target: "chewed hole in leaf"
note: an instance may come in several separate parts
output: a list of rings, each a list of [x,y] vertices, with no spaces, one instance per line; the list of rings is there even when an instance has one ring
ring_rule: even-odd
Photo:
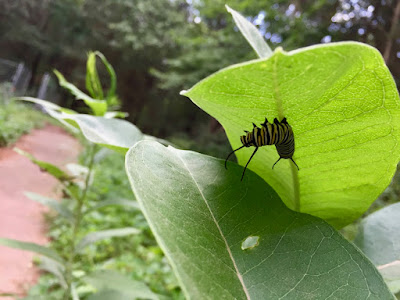
[[[242,250],[246,250],[251,249],[259,245],[259,236],[248,236],[242,243],[241,248]]]

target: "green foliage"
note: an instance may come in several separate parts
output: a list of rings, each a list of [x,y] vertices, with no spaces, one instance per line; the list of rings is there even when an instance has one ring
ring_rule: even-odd
[[[102,240],[90,245],[84,249],[79,263],[74,266],[87,274],[103,270],[115,270],[136,281],[144,282],[155,292],[170,296],[175,299],[182,299],[178,285],[172,271],[155,241],[146,222],[135,201],[124,169],[124,162],[120,154],[105,149],[98,152],[93,172],[93,183],[87,195],[87,205],[88,209],[81,225],[79,238],[83,238],[87,234],[112,228],[133,227],[138,228],[143,232],[139,235],[133,235],[123,238]],[[52,240],[52,247],[61,253],[65,253],[69,243],[68,233],[71,225],[64,219],[49,213],[47,217],[50,230],[49,235]],[[41,277],[39,284],[30,290],[30,296],[47,295],[59,299],[60,288],[56,288],[59,283],[55,284],[54,277],[47,275]],[[78,280],[77,290],[82,297],[96,291],[87,285],[86,275]],[[114,199],[127,199],[122,202],[123,206],[113,205]]]
[[[117,83],[116,74],[112,66],[101,52],[97,51],[95,52],[89,52],[87,61],[86,84],[86,88],[91,95],[91,97],[78,89],[76,86],[68,82],[61,73],[56,70],[54,72],[59,80],[59,84],[70,92],[78,100],[83,100],[87,106],[89,106],[96,116],[104,116],[110,108],[119,108],[119,100],[116,94],[116,89]],[[108,90],[105,97],[98,73],[96,63],[96,57],[99,57],[104,65],[110,77],[110,85]],[[118,117],[118,112],[114,112]]]
[[[5,104],[4,99],[0,99],[0,147],[8,146],[12,144],[17,141],[20,136],[29,132],[33,129],[42,127],[48,119],[41,113],[28,107],[28,106],[18,103],[11,102]]]
[[[355,43],[340,43],[302,49],[287,53],[279,49],[269,59],[255,61],[227,68],[205,79],[183,94],[189,97],[199,106],[218,120],[225,129],[233,149],[238,148],[243,130],[251,130],[251,123],[261,123],[266,117],[271,121],[276,117],[280,120],[286,117],[294,132],[296,148],[294,158],[300,168],[300,172],[290,161],[280,162],[273,170],[271,166],[279,158],[274,147],[264,147],[259,150],[249,167],[271,184],[288,207],[323,218],[336,227],[342,227],[360,216],[389,184],[399,159],[399,99],[395,84],[379,53],[371,47]],[[245,149],[237,152],[239,163],[245,165],[254,149]],[[369,171],[373,163],[375,172]]]
[[[58,296],[95,299],[142,297],[136,292],[144,292],[151,299],[156,293],[179,299],[183,297],[159,247],[155,243],[148,224],[139,210],[137,199],[161,247],[169,258],[187,296],[195,298],[306,298],[346,298],[393,299],[392,295],[372,263],[323,220],[287,208],[282,201],[292,209],[322,217],[338,228],[360,216],[387,185],[398,161],[398,95],[393,81],[379,54],[373,49],[360,44],[344,43],[285,52],[278,47],[270,58],[270,49],[250,22],[231,9],[238,28],[260,56],[269,58],[233,66],[205,79],[186,93],[194,102],[221,122],[232,145],[236,148],[241,131],[250,127],[252,122],[262,122],[265,116],[271,119],[287,117],[295,132],[296,146],[295,159],[300,166],[300,172],[288,162],[281,162],[274,171],[269,169],[278,156],[272,147],[263,147],[250,166],[260,177],[249,170],[244,182],[238,183],[243,167],[229,163],[229,171],[224,170],[222,161],[191,152],[165,148],[127,122],[110,118],[122,113],[107,111],[115,93],[115,73],[106,59],[99,52],[91,52],[87,61],[86,86],[90,96],[70,83],[59,73],[60,84],[88,105],[97,116],[82,115],[32,97],[23,99],[42,104],[50,115],[76,129],[89,141],[124,153],[132,146],[126,157],[127,168],[135,196],[128,191],[126,179],[119,173],[124,167],[102,155],[91,143],[84,159],[85,167],[71,169],[77,184],[63,186],[69,200],[65,207],[73,213],[72,221],[58,217],[52,220],[53,246],[65,264],[43,259],[40,265],[57,279],[57,288],[47,281],[40,291],[50,298]],[[91,11],[80,30],[93,29],[94,42],[106,39],[125,76],[125,93],[134,99],[134,118],[160,128],[164,134],[176,134],[174,129],[189,124],[201,132],[198,122],[205,119],[181,104],[169,109],[174,115],[166,115],[178,88],[226,65],[250,58],[249,47],[232,34],[232,24],[217,6],[221,1],[198,1],[188,5],[186,1],[104,1],[89,0],[79,3],[54,1],[50,7],[59,13],[66,4],[67,13],[76,12],[79,18]],[[302,5],[301,19],[290,12],[285,2],[277,2],[267,14],[277,21],[271,26],[284,37],[293,28],[300,27],[302,43],[318,40],[328,32],[316,31],[314,12],[322,7],[337,8],[329,1],[318,1],[313,4],[293,4],[296,11]],[[243,1],[234,0],[229,4],[242,8],[246,15],[256,16],[265,5],[253,0]],[[101,59],[111,79],[109,93],[104,92],[96,65],[96,56]],[[149,68],[169,92],[161,95],[153,90],[154,82],[147,72]],[[45,253],[44,249],[8,240],[0,240],[5,244]],[[44,203],[65,215],[60,206],[46,198],[34,196],[34,200]],[[385,277],[398,288],[396,272],[385,267]],[[251,152],[244,150],[238,153],[239,164],[245,164]],[[124,273],[124,277],[103,271],[114,268]],[[296,43],[288,37],[283,43],[290,49]],[[165,119],[175,119],[174,127],[165,126]],[[117,277],[117,283],[108,284],[108,277]],[[189,121],[180,124],[179,117],[185,115]],[[111,237],[130,234],[116,241]],[[201,22],[197,25],[195,15],[201,16]],[[204,133],[203,141],[212,140]],[[143,90],[153,96],[143,97]],[[138,288],[129,291],[129,284]]]
[[[302,299],[312,294],[317,300],[331,297],[351,299],[357,298],[392,299],[391,293],[387,288],[377,270],[359,250],[343,238],[331,227],[320,219],[291,211],[282,202],[274,191],[259,177],[249,172],[247,180],[241,184],[236,184],[243,168],[230,163],[229,172],[224,169],[223,161],[191,152],[164,147],[154,142],[139,142],[126,155],[126,166],[133,190],[158,241],[169,258],[188,298],[262,299],[289,298]],[[259,237],[258,245],[251,249],[242,250],[242,244],[250,235]]]

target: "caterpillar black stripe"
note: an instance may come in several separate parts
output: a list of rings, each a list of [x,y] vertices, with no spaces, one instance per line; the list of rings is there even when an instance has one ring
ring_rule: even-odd
[[[245,130],[246,135],[241,136],[240,138],[242,146],[230,153],[226,159],[225,164],[225,168],[228,159],[233,153],[245,147],[256,147],[245,167],[241,179],[242,180],[248,165],[260,146],[275,145],[280,158],[276,161],[272,167],[272,170],[276,163],[283,158],[284,159],[290,159],[296,166],[299,169],[293,158],[292,159],[295,149],[294,135],[292,129],[285,118],[280,122],[275,118],[273,123],[268,122],[266,117],[264,123],[261,124],[261,128],[257,127],[253,122],[253,130],[249,132]]]

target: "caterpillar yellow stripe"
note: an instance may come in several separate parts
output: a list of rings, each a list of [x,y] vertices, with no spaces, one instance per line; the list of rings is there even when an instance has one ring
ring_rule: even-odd
[[[273,169],[275,165],[280,159],[290,159],[296,166],[299,169],[293,158],[292,159],[295,149],[295,145],[294,136],[292,128],[284,117],[280,122],[275,118],[273,123],[268,122],[266,117],[264,123],[262,123],[260,128],[253,123],[253,131],[245,131],[245,135],[240,136],[240,139],[242,146],[232,151],[225,160],[225,168],[228,159],[233,153],[245,147],[255,147],[255,149],[244,169],[241,179],[242,180],[248,165],[260,146],[275,145],[277,151],[280,157],[274,164],[272,167]]]

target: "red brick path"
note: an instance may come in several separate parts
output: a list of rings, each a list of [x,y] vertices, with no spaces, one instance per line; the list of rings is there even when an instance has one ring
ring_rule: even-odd
[[[46,230],[43,215],[45,208],[40,204],[28,199],[22,192],[29,191],[52,197],[57,196],[57,181],[49,175],[44,173],[26,158],[14,152],[12,148],[0,148],[0,237],[12,238],[24,241],[38,243],[43,245],[47,243]],[[77,140],[58,127],[48,125],[42,129],[34,130],[29,134],[22,137],[13,147],[17,147],[32,154],[38,159],[48,161],[59,166],[63,166],[67,163],[76,161],[81,148]],[[38,280],[39,272],[32,264],[33,253],[8,248],[0,246],[0,293],[11,293],[21,295]],[[3,300],[13,298],[0,297]]]

